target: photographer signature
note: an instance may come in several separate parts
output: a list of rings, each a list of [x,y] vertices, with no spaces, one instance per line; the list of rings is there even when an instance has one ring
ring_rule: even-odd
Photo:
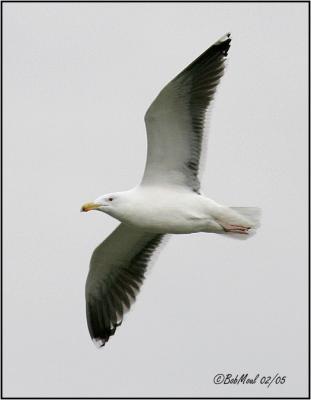
[[[257,384],[257,383],[265,385],[269,388],[272,383],[277,384],[284,384],[286,381],[286,376],[280,376],[278,372],[274,376],[266,375],[261,375],[258,373],[255,377],[250,377],[248,373],[234,375],[229,373],[225,374],[219,373],[214,376],[213,381],[216,385],[222,384],[226,385],[227,384],[232,384],[236,385],[243,384]]]

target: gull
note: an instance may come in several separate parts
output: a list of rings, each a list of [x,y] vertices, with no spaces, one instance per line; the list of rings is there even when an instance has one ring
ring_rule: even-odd
[[[94,201],[83,205],[81,211],[97,210],[106,213],[121,222],[111,235],[96,248],[92,255],[85,288],[87,322],[90,335],[97,347],[104,346],[121,322],[125,313],[134,301],[143,281],[148,263],[153,253],[166,234],[187,234],[201,232],[246,237],[258,227],[260,210],[255,207],[230,207],[219,204],[201,193],[198,175],[206,111],[210,105],[221,77],[224,73],[225,63],[231,40],[229,32],[210,47],[163,88],[145,114],[145,120],[147,135],[147,159],[142,182],[131,190],[107,194],[99,197]]]

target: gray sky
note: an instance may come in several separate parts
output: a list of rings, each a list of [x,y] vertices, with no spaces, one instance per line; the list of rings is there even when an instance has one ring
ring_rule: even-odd
[[[4,386],[5,396],[305,396],[307,392],[307,113],[307,4],[212,4],[133,4],[5,3],[4,8]],[[103,194],[130,188],[138,183],[142,175],[146,153],[146,141],[143,118],[146,109],[162,87],[189,63],[227,31],[233,33],[228,66],[218,90],[209,125],[209,146],[202,184],[205,194],[221,203],[234,206],[260,206],[263,210],[262,227],[255,237],[247,241],[238,241],[211,234],[172,236],[154,264],[132,309],[115,335],[100,352],[90,340],[85,321],[84,286],[92,251],[118,223],[102,213],[79,213],[80,205]],[[246,374],[251,376],[286,375],[286,383],[282,385],[215,385],[212,378],[218,373]]]

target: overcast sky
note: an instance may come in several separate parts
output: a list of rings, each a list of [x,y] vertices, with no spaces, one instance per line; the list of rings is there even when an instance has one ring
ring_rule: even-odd
[[[307,392],[307,111],[307,4],[279,3],[200,4],[4,3],[4,367],[4,395],[9,396],[210,396],[305,396]],[[233,34],[228,66],[217,93],[210,120],[207,158],[202,183],[205,194],[221,203],[234,206],[260,206],[263,211],[262,227],[256,236],[244,242],[204,233],[171,237],[152,267],[135,304],[116,333],[100,352],[90,340],[85,321],[84,287],[91,252],[118,224],[104,213],[79,213],[80,206],[102,194],[131,188],[141,180],[146,154],[146,141],[143,116],[150,103],[164,85],[228,30]],[[217,373],[279,375],[287,377],[284,385],[215,385],[212,380]]]

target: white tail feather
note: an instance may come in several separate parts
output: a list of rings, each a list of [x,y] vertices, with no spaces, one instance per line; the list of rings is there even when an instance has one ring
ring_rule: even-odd
[[[261,210],[260,208],[256,207],[230,207],[233,211],[241,216],[250,223],[251,227],[247,234],[244,234],[228,232],[227,231],[224,236],[240,240],[245,240],[250,238],[256,234],[256,229],[260,226]]]
[[[260,226],[261,210],[259,207],[229,207],[233,210],[239,214],[244,217],[252,223],[252,227],[254,228],[258,228]]]

